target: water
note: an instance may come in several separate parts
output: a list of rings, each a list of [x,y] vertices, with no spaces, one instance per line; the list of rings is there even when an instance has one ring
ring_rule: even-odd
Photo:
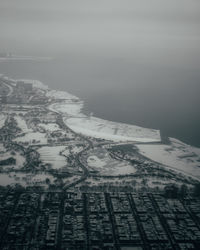
[[[64,90],[76,95],[85,101],[86,108],[97,116],[105,119],[133,124],[151,128],[160,129],[165,135],[177,138],[189,144],[200,147],[200,133],[199,129],[200,125],[199,110],[200,103],[199,98],[200,89],[199,85],[200,75],[198,68],[166,66],[161,65],[158,63],[138,63],[121,58],[97,57],[72,56],[68,56],[58,57],[51,61],[43,62],[20,62],[12,61],[0,63],[0,72],[10,77],[17,78],[37,79],[47,84],[50,88]]]

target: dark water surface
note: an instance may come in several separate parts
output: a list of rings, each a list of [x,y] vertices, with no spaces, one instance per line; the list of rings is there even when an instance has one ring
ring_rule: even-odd
[[[42,62],[27,61],[27,62],[18,61],[0,62],[0,73],[9,77],[18,78],[37,79],[48,85],[50,88],[64,90],[76,95],[85,101],[86,108],[100,118],[152,128],[159,129],[165,134],[171,137],[175,137],[189,144],[200,147],[200,126],[199,107],[200,102],[199,98],[200,90],[200,73],[198,69],[167,67],[157,64],[146,64],[136,63],[120,58],[99,58],[87,60],[83,57],[72,57],[61,57],[50,61]]]

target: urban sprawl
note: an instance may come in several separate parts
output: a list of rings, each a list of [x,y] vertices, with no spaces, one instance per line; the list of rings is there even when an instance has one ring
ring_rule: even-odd
[[[132,250],[169,249],[200,249],[200,152],[196,149],[177,140],[160,135],[154,130],[141,129],[128,126],[129,131],[136,131],[135,140],[127,140],[127,134],[121,135],[125,125],[119,125],[95,118],[87,111],[83,111],[83,102],[78,98],[65,92],[51,90],[46,86],[37,81],[25,80],[14,80],[1,75],[0,80],[0,220],[1,224],[0,233],[0,249],[20,250],[49,249],[100,249]],[[159,150],[159,155],[162,159],[148,157],[148,150]],[[112,127],[113,134],[108,136],[106,129],[107,125]],[[169,165],[164,162],[168,155],[172,157]],[[87,129],[84,128],[86,122],[91,126]],[[83,122],[83,126],[74,123],[78,121]]]

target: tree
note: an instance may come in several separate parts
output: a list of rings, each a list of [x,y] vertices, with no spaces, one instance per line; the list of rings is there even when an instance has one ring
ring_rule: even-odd
[[[188,193],[188,189],[187,185],[183,184],[182,186],[181,184],[180,193],[181,198],[185,198],[186,197]]]
[[[178,197],[178,193],[179,189],[177,185],[175,184],[169,184],[165,186],[164,190],[164,194],[166,198],[176,198]]]
[[[48,178],[47,177],[45,181],[48,186],[50,183],[50,179]]]
[[[200,183],[196,183],[198,184],[195,184],[194,189],[194,194],[193,192],[194,196],[199,197],[200,197]]]

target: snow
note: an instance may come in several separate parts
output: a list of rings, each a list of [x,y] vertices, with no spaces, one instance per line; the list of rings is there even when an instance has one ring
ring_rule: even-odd
[[[67,147],[62,151],[62,155],[66,157],[67,157],[71,154],[69,149]]]
[[[104,162],[97,157],[98,156],[93,155],[89,157],[88,156],[87,162],[88,166],[96,168],[101,168],[105,166],[106,164],[106,162]]]
[[[125,161],[119,161],[114,159],[110,157],[109,153],[104,149],[97,149],[89,151],[89,155],[87,158],[87,162],[90,171],[97,171],[100,175],[109,176],[114,176],[123,175],[134,174],[136,171],[135,167]]]
[[[47,131],[53,132],[61,129],[60,128],[58,125],[59,124],[54,123],[50,123],[46,124],[44,123],[40,123],[36,126],[38,126],[42,128]]]
[[[7,117],[7,116],[3,114],[0,114],[0,127],[1,129],[4,125],[5,121]]]
[[[15,155],[12,155],[10,151],[7,151],[5,147],[4,147],[2,143],[0,143],[0,160],[4,160],[9,158],[11,157],[16,159],[16,164],[14,165],[8,165],[4,167],[11,167],[11,166],[19,169],[19,168],[23,167],[24,164],[26,160],[25,160],[24,156],[23,156],[18,152],[15,151]]]
[[[3,174],[1,172],[0,177],[0,186],[4,186],[17,184],[17,183],[23,186],[30,186],[39,185],[46,186],[46,178],[50,179],[51,183],[52,181],[52,184],[55,178],[52,176],[48,174],[43,173],[39,174],[35,174],[17,173],[13,172],[8,174],[7,173]]]
[[[176,139],[170,137],[171,145],[159,144],[161,145],[153,145],[147,144],[149,145],[140,144],[142,145],[137,145],[138,148],[140,153],[149,158],[155,161],[165,165],[171,168],[180,172],[196,178],[200,179],[200,150],[199,148],[195,148],[180,141]]]
[[[67,164],[66,159],[63,155],[60,155],[60,151],[61,152],[65,150],[65,146],[45,146],[43,147],[42,147],[37,150],[40,155],[40,159],[45,163],[51,164],[52,166],[52,168],[57,169],[64,167]]]
[[[0,154],[6,151],[6,150],[2,143],[0,143]]]
[[[4,89],[6,87],[7,88],[6,92],[6,96],[10,96],[13,92],[13,88],[10,86],[11,85],[6,82],[2,81],[0,82],[5,86]],[[3,79],[2,78],[2,80],[3,80]],[[8,93],[7,94],[7,92],[8,92]]]
[[[77,117],[75,118],[65,118],[64,121],[68,127],[74,131],[74,132],[89,136],[96,138],[98,138],[115,141],[115,142],[122,141],[148,142],[153,142],[160,141],[160,134],[158,130],[155,130],[126,124],[109,121],[94,117]]]
[[[64,178],[62,179],[64,184],[64,187],[70,185],[75,182],[81,179],[81,176],[79,176],[73,175],[75,176]]]
[[[35,132],[30,132],[32,133],[28,133],[23,136],[18,137],[14,139],[15,141],[20,142],[26,142],[32,144],[47,144],[47,138],[45,136],[46,134],[45,133]]]
[[[23,156],[18,152],[14,152],[17,154],[13,157],[16,159],[16,165],[14,165],[18,168],[24,167],[23,166],[26,160],[24,157],[25,156]]]
[[[184,183],[181,181],[166,179],[159,179],[156,177],[152,177],[148,179],[146,179],[147,183],[145,185],[151,188],[153,188],[158,187],[162,189],[167,185],[171,184],[175,184],[179,186],[180,186]]]
[[[60,103],[55,103],[50,105],[48,108],[49,110],[60,113],[64,116],[83,116],[83,114],[81,114],[81,111],[83,107],[83,102],[64,101]]]
[[[78,146],[74,145],[71,149],[71,151],[70,149],[71,154],[76,154],[82,151],[83,149],[83,147],[82,146]]]
[[[20,116],[16,116],[14,117],[17,122],[19,128],[21,128],[22,132],[24,133],[33,132],[31,131],[33,130],[28,128],[25,120]]]
[[[86,184],[93,185],[109,184],[113,184],[111,185],[115,184],[118,185],[119,183],[122,184],[122,182],[124,179],[125,178],[119,179],[119,177],[109,178],[98,177],[100,176],[97,177],[88,177],[85,182]]]
[[[76,99],[74,100],[79,100],[78,97],[77,97],[73,95],[68,93],[69,92],[54,90],[49,90],[46,94],[47,97],[50,97],[56,99],[64,99],[68,100],[69,98],[69,100]]]
[[[26,79],[22,81],[29,83],[32,83],[34,87],[46,90],[45,95],[53,99],[58,100],[57,102],[50,105],[48,107],[49,110],[62,114],[64,121],[74,132],[79,133],[84,135],[102,139],[110,140],[116,142],[124,141],[145,142],[156,142],[160,141],[160,132],[157,130],[145,128],[137,126],[114,122],[105,120],[91,116],[89,117],[83,114],[82,111],[84,103],[77,97],[68,93],[63,91],[53,90],[47,89],[49,87],[40,82],[35,80],[28,80]]]
[[[46,93],[46,96],[50,96],[59,99],[64,99],[66,100],[60,103],[56,103],[49,105],[48,109],[52,111],[60,113],[63,115],[64,121],[68,127],[72,129],[74,132],[82,134],[88,136],[115,141],[124,141],[147,142],[155,142],[160,141],[160,131],[152,129],[144,128],[137,126],[114,122],[105,120],[91,116],[90,118],[82,113],[83,105],[85,103],[81,102],[76,96],[77,101],[72,101],[73,96],[65,92],[52,90]],[[70,100],[65,99],[70,99]]]
[[[180,186],[184,183],[183,182],[175,180],[166,179],[158,179],[157,177],[145,178],[145,185],[144,183],[144,179],[140,177],[127,176],[123,178],[120,177],[106,178],[98,176],[99,177],[91,177],[87,178],[84,183],[91,187],[92,186],[99,186],[104,185],[104,187],[107,186],[117,186],[121,187],[126,186],[132,187],[135,190],[139,190],[144,187],[148,189],[149,188],[159,188],[162,190],[168,183],[173,184],[173,183],[179,186]],[[188,185],[188,187],[193,187],[189,185]]]
[[[25,79],[19,79],[16,81],[22,81],[26,83],[30,83],[34,86],[32,87],[38,88],[44,90],[48,90],[48,86],[37,80]]]

